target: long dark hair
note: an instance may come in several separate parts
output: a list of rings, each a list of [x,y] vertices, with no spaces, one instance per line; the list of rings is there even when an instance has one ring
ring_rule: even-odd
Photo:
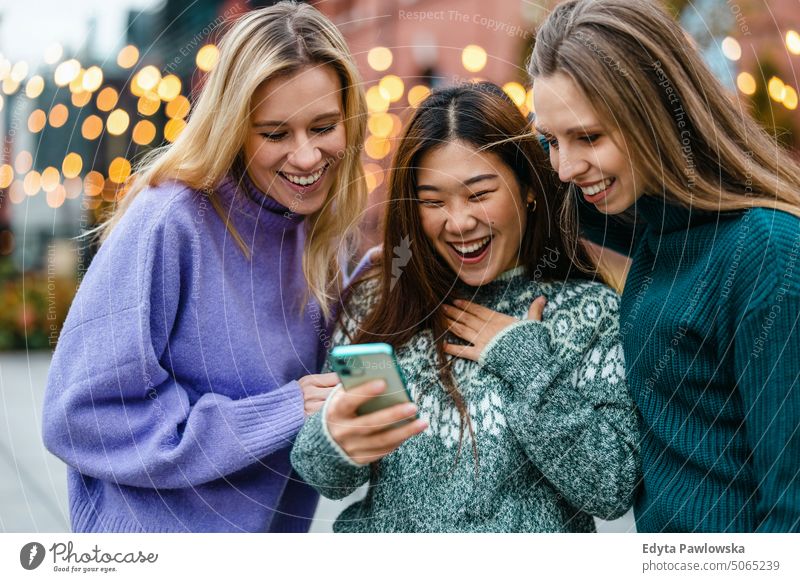
[[[568,237],[562,230],[558,221],[561,186],[528,122],[503,90],[490,82],[462,85],[436,90],[417,108],[406,127],[394,159],[388,183],[389,198],[384,218],[383,255],[377,267],[364,278],[378,276],[380,281],[379,297],[352,339],[353,343],[386,342],[398,349],[420,331],[431,330],[434,338],[441,383],[460,415],[459,453],[466,425],[472,437],[473,451],[477,457],[477,449],[468,411],[450,370],[451,362],[443,351],[447,328],[441,305],[459,297],[458,276],[440,256],[422,230],[417,191],[417,170],[422,157],[436,148],[457,141],[494,154],[514,172],[525,205],[525,195],[532,190],[537,201],[533,211],[528,213],[527,224],[519,250],[519,263],[542,280],[563,280],[570,277],[589,278],[598,276],[578,265],[590,263],[578,240],[577,232]],[[400,277],[393,276],[394,249],[409,248],[409,257]]]

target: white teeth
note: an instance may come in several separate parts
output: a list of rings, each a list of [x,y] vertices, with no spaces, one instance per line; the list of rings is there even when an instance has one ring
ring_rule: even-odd
[[[489,241],[491,237],[487,236],[479,241],[469,245],[463,246],[452,243],[451,244],[459,253],[464,254],[470,253],[476,251],[486,245]]]
[[[315,173],[305,177],[299,176],[295,176],[281,172],[281,175],[291,182],[298,185],[306,186],[314,183],[321,177],[325,170],[327,166],[325,166],[319,170]]]
[[[610,186],[614,179],[612,178],[608,178],[603,181],[595,185],[589,187],[585,187],[581,188],[583,193],[589,195],[594,195],[604,190]]]

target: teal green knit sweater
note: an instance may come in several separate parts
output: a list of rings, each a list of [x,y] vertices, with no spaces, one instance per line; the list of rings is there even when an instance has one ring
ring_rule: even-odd
[[[633,262],[621,302],[621,329],[630,389],[641,413],[643,484],[635,504],[638,531],[771,532],[800,531],[800,233],[800,220],[790,214],[764,209],[735,213],[694,213],[646,196],[637,202],[639,224],[627,225],[582,206],[583,227],[592,239],[632,256]]]
[[[617,294],[597,283],[536,284],[521,268],[510,271],[488,285],[470,290],[474,302],[522,319],[533,300],[542,293],[549,298],[542,322],[522,321],[504,330],[486,347],[478,363],[458,358],[453,367],[454,378],[466,401],[476,436],[479,465],[477,471],[467,431],[459,456],[459,415],[439,384],[431,332],[421,332],[397,351],[397,358],[422,416],[428,420],[430,427],[379,462],[376,476],[369,467],[353,464],[331,439],[324,424],[324,410],[309,419],[298,436],[292,454],[292,464],[305,480],[328,498],[340,499],[369,481],[367,497],[344,510],[333,527],[336,532],[594,531],[593,515],[606,519],[618,517],[629,508],[638,475],[637,431],[636,416],[624,379],[624,363],[619,339]],[[350,301],[344,325],[352,334],[376,298],[374,279],[359,286]],[[347,343],[341,327],[334,334],[334,343]]]

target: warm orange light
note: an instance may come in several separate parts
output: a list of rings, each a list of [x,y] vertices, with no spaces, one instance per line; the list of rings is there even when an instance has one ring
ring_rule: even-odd
[[[87,196],[99,196],[103,191],[105,184],[105,180],[102,174],[96,171],[89,171],[84,178],[84,190]]]
[[[40,109],[36,109],[29,116],[27,124],[28,128],[31,133],[37,133],[41,131],[44,127],[47,121],[47,117],[44,111]]]
[[[525,88],[519,82],[509,82],[502,86],[505,93],[510,97],[517,107],[523,106],[525,102],[526,94]]]
[[[60,183],[60,173],[55,167],[49,166],[41,173],[41,187],[46,192],[52,192]]]
[[[68,119],[69,113],[68,108],[64,105],[59,103],[54,106],[51,110],[49,116],[49,122],[52,127],[58,128],[64,125]]]
[[[139,145],[146,145],[152,142],[156,134],[156,129],[153,123],[147,120],[140,120],[134,127],[132,134],[133,141]]]
[[[37,171],[33,170],[26,174],[23,183],[23,188],[25,192],[28,196],[33,196],[37,194],[41,188],[41,175]]]
[[[196,56],[196,64],[199,69],[206,72],[213,70],[219,59],[219,50],[214,44],[207,44],[199,50]]]
[[[129,69],[135,65],[139,58],[139,51],[134,45],[127,45],[120,50],[117,57],[117,64],[124,69]]]
[[[370,115],[368,121],[368,130],[374,135],[378,137],[387,137],[391,134],[393,127],[393,118],[387,113],[375,113],[377,114]]]
[[[103,127],[103,122],[101,118],[96,115],[90,115],[83,121],[82,128],[82,136],[88,140],[94,140],[102,133]]]
[[[166,124],[164,128],[164,136],[166,140],[170,142],[174,142],[182,132],[186,126],[186,122],[182,119],[178,118],[174,118],[169,120]]]
[[[365,150],[368,156],[376,160],[384,159],[391,151],[391,144],[388,139],[374,136],[369,136],[365,143]]]
[[[81,108],[87,105],[91,101],[92,95],[91,93],[84,91],[71,94],[71,100],[72,104],[76,107]]]
[[[165,111],[168,117],[173,118],[184,118],[189,113],[191,105],[188,99],[184,95],[180,95],[167,104]]]
[[[389,95],[380,90],[379,86],[371,86],[366,93],[366,97],[369,113],[382,113],[387,112],[390,105]]]
[[[110,181],[119,184],[124,183],[130,175],[131,171],[131,165],[128,160],[122,157],[118,157],[113,160],[109,166],[108,175]]]
[[[181,80],[176,76],[171,74],[164,77],[159,83],[157,89],[158,97],[164,101],[168,102],[173,100],[180,94],[181,88]]]
[[[111,111],[116,105],[119,97],[117,91],[111,87],[106,87],[99,92],[97,96],[97,107],[102,111]]]
[[[757,87],[755,78],[750,73],[746,72],[741,72],[737,77],[737,81],[736,79],[737,86],[741,92],[747,95],[753,95],[755,92]]]
[[[402,98],[405,89],[403,81],[396,75],[387,75],[382,78],[379,84],[379,88],[383,94],[388,96],[389,100],[393,103],[398,101]]]
[[[73,152],[68,154],[65,157],[62,163],[62,171],[65,178],[74,178],[78,176],[82,169],[82,157],[78,154]]]
[[[12,167],[8,164],[2,164],[0,167],[0,188],[4,189],[10,186],[14,178],[14,172]]]
[[[63,186],[59,184],[58,186],[51,191],[47,191],[46,200],[47,203],[51,208],[56,209],[62,206],[65,200],[66,194],[65,190]]]
[[[79,177],[75,177],[71,178],[64,179],[63,185],[66,195],[66,199],[73,199],[77,198],[80,194],[83,188],[83,180]]]
[[[408,93],[407,97],[409,105],[413,108],[417,108],[430,94],[430,89],[426,86],[422,85],[418,85],[411,88]]]
[[[8,193],[10,201],[15,204],[19,204],[23,202],[26,198],[26,194],[24,190],[24,186],[22,181],[18,180],[14,180],[9,188]]]
[[[155,114],[159,109],[161,105],[161,101],[156,93],[148,91],[140,97],[137,103],[137,110],[141,115],[148,116]]]

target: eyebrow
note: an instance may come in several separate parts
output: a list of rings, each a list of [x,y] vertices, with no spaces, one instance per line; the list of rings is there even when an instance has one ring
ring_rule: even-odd
[[[596,123],[585,126],[578,126],[567,129],[565,133],[568,137],[575,134],[582,134],[591,133],[602,130],[601,124]],[[552,131],[543,126],[537,125],[533,125],[537,132],[544,135],[552,135]]]
[[[331,111],[329,112],[323,113],[316,116],[311,120],[311,123],[315,123],[319,121],[327,119],[338,118],[342,115],[340,111]],[[263,120],[261,121],[257,121],[253,123],[253,127],[280,126],[286,125],[286,121]]]
[[[489,179],[497,178],[499,176],[496,174],[482,174],[468,179],[462,182],[463,186],[470,186],[478,182]],[[429,191],[438,192],[441,190],[435,186],[431,185],[420,185],[416,188],[417,192],[424,191]]]

